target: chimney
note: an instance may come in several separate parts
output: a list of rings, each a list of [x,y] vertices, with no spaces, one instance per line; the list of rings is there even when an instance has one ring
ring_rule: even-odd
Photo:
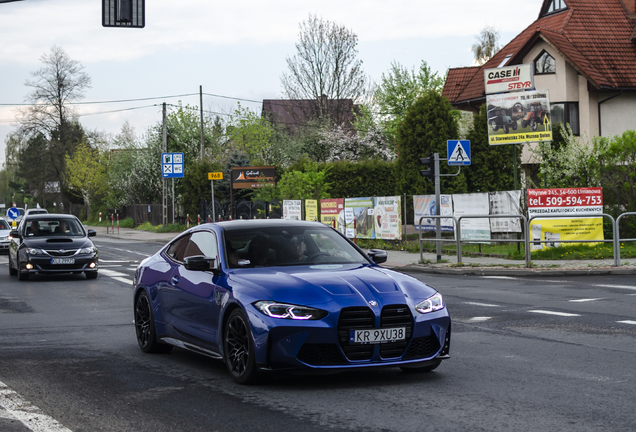
[[[627,12],[629,18],[632,19],[636,19],[636,0],[622,0],[623,3]]]

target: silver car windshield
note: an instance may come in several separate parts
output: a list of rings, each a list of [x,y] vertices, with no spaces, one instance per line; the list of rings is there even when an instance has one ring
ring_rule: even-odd
[[[288,226],[287,227],[229,230],[224,232],[227,261],[230,268],[261,267],[302,265],[323,264],[368,264],[369,262],[362,254],[337,232],[328,228]]]
[[[81,223],[77,220],[72,219],[50,218],[51,219],[28,220],[26,221],[24,229],[24,237],[61,236],[77,236],[84,237],[85,233]]]

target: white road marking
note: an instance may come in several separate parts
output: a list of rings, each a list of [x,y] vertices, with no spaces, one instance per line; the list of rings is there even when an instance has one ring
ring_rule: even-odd
[[[99,262],[112,263],[126,263],[130,261],[124,260],[110,260],[100,259]]]
[[[634,325],[636,325],[636,321],[628,320],[624,320],[622,321],[616,321],[619,323]]]
[[[101,246],[101,248],[114,250],[142,256],[145,257],[151,256],[145,253],[141,253],[136,251],[134,251],[118,248],[107,246]]]
[[[636,286],[626,285],[622,285],[602,284],[596,284],[592,286],[594,286],[598,287],[613,288],[621,289],[636,290]]]
[[[127,274],[119,272],[112,270],[104,269],[100,268],[99,272],[104,275],[110,277],[119,277],[128,276]]]
[[[468,320],[468,322],[483,322],[488,320],[492,318],[493,317],[473,317]]]
[[[575,317],[580,316],[582,315],[569,313],[562,312],[558,312],[542,310],[530,310],[527,312],[535,313],[539,313],[543,314],[560,316],[567,317]]]
[[[10,389],[2,382],[0,382],[0,406],[6,410],[7,414],[21,422],[25,427],[34,432],[73,432],[67,428],[51,417],[41,412],[39,408],[31,404],[14,391]]]
[[[128,285],[132,285],[133,283],[134,282],[130,279],[129,279],[122,277],[112,277],[112,279],[113,279]]]
[[[485,303],[473,302],[463,302],[466,304],[478,306],[487,307],[500,307],[499,305],[489,304]]]
[[[577,299],[569,300],[569,302],[588,302],[601,300],[604,298],[584,298],[582,299]]]
[[[511,279],[509,280],[519,279],[515,277],[503,276],[482,276],[482,278],[491,279]]]

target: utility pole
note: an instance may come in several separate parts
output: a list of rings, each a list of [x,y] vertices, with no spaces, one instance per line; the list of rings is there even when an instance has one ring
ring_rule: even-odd
[[[204,159],[204,123],[203,118],[202,91],[202,87],[200,84],[200,118],[201,138],[201,159]]]
[[[438,153],[434,153],[435,179],[434,178],[435,188],[436,212],[437,216],[441,215],[440,184],[440,171],[439,162],[440,158]],[[441,220],[438,216],[436,219],[436,238],[437,240],[441,239]],[[442,249],[440,241],[436,241],[436,246],[437,262],[441,262]]]
[[[162,213],[162,223],[164,226],[168,224],[168,215],[167,209],[168,205],[167,188],[167,179],[163,177],[162,173],[163,198]],[[163,153],[167,153],[167,121],[166,104],[164,101],[163,106],[163,132],[162,137]]]

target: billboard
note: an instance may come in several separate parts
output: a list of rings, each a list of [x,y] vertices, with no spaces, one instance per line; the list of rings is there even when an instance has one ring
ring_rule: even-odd
[[[320,214],[321,222],[334,228],[343,233],[345,233],[344,198],[340,198],[336,199],[320,199]]]
[[[539,216],[564,215],[571,215],[573,218],[536,219],[530,223],[531,249],[535,250],[553,247],[566,246],[573,243],[560,243],[560,240],[604,240],[602,217],[589,217],[601,215],[603,211],[603,199],[602,188],[559,188],[557,189],[528,189],[528,217]],[[550,243],[539,243],[539,241],[547,241]]]
[[[485,90],[486,94],[500,93],[523,90],[530,90],[534,89],[534,77],[532,64],[523,64],[492,69],[485,69],[484,74]]]
[[[302,200],[283,200],[283,215],[282,219],[289,220],[302,220]]]
[[[345,218],[348,230],[353,230],[353,234],[349,237],[370,239],[374,239],[375,235],[373,218],[374,212],[374,201],[372,197],[365,198],[345,198]],[[346,216],[350,213],[350,216]],[[354,219],[356,222],[354,225]]]
[[[422,231],[436,231],[436,222],[437,218],[431,218],[426,216],[436,215],[437,209],[437,204],[435,201],[435,195],[413,195],[414,211],[414,222],[416,230],[422,229]],[[453,215],[451,195],[440,195],[441,206],[440,207],[440,215]],[[440,223],[442,232],[454,232],[454,224],[452,219],[446,218],[442,218]],[[420,217],[426,217],[422,222],[422,227],[419,226]]]
[[[401,196],[390,196],[388,197],[375,197],[374,220],[375,238],[389,240],[402,240]]]
[[[533,91],[490,95],[486,96],[488,116],[488,137],[490,145],[512,144],[541,141],[552,141],[552,130],[550,113],[549,94],[548,90]]]
[[[274,166],[266,166],[262,167],[232,167],[231,173],[232,189],[253,188],[258,188],[267,185],[275,186],[276,170]]]
[[[317,200],[308,199],[306,200],[305,201],[305,220],[310,221],[318,221],[318,209]]]

